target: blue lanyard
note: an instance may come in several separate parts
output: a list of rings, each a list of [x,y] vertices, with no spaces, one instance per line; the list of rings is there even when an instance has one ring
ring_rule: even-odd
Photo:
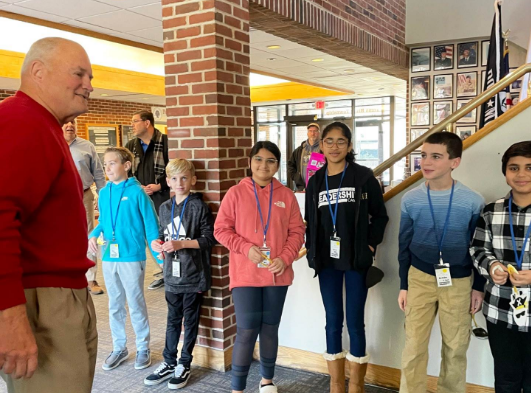
[[[188,197],[185,199],[183,207],[180,214],[180,220],[179,225],[177,229],[177,234],[176,236],[174,230],[175,232],[174,215],[174,210],[176,202],[175,197],[174,198],[172,204],[171,216],[172,224],[172,240],[178,240],[179,235],[183,217],[186,206],[190,196],[189,194]]]
[[[271,216],[272,209],[273,191],[273,180],[271,183],[270,197],[269,204],[269,209],[267,221],[266,225],[264,227],[264,224],[262,212],[256,189],[256,185],[253,179],[251,179],[253,183],[253,188],[260,217],[264,235],[263,239],[263,246],[266,247],[266,236],[269,228]]]
[[[325,177],[326,189],[326,193],[328,204],[329,210],[332,218],[334,235],[336,238],[337,234],[336,227],[337,214],[339,202],[339,198],[341,186],[345,175],[348,162],[346,162],[345,165],[343,172],[341,177],[339,186],[337,190],[334,212],[332,212],[330,197],[329,193],[328,174],[328,167],[326,170]]]
[[[518,254],[514,231],[512,215],[512,209],[513,197],[511,191],[511,195],[509,200],[510,230],[512,243],[518,268],[521,270],[525,251],[526,245],[529,239],[531,232],[531,223],[529,226],[526,234],[524,238],[522,249],[520,255]]]
[[[121,193],[117,208],[116,214],[113,218],[112,209],[112,188],[113,184],[111,181],[109,190],[110,198],[110,213],[111,217],[112,235],[112,241],[115,241],[115,229],[117,221],[120,206],[125,190],[126,184],[128,180],[129,179],[125,180],[123,184]]]
[[[444,241],[448,226],[452,203],[454,192],[454,188],[455,184],[452,180],[452,185],[450,199],[448,208],[445,222],[441,239],[439,237],[435,217],[434,211],[430,194],[429,183],[427,187],[427,192],[430,209],[434,226],[435,233],[437,240],[439,251],[439,256],[442,264],[442,249]]]

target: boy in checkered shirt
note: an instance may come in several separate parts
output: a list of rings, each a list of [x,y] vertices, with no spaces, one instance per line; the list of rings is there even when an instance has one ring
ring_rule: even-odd
[[[470,251],[477,269],[487,280],[483,311],[487,320],[490,347],[494,359],[495,373],[495,393],[531,392],[531,345],[529,303],[531,291],[531,264],[529,238],[531,228],[531,140],[513,144],[504,154],[502,161],[502,171],[511,190],[507,196],[487,205],[478,221]]]

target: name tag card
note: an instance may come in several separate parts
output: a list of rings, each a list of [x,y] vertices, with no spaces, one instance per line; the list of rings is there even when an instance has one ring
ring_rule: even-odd
[[[117,243],[113,243],[111,244],[110,245],[110,257],[113,258],[119,258],[119,248]]]
[[[451,277],[449,264],[436,264],[435,266],[435,270],[437,282],[438,287],[448,287],[452,286],[452,281]]]
[[[331,236],[330,239],[330,257],[335,259],[339,259],[340,257],[340,244],[341,240],[340,238],[335,236]]]

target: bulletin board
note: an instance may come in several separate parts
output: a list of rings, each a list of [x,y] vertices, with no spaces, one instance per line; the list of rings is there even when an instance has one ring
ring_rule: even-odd
[[[94,144],[97,153],[100,159],[103,164],[104,153],[107,148],[113,146],[119,146],[119,142],[118,126],[109,124],[86,124],[86,135],[88,136],[88,140]]]

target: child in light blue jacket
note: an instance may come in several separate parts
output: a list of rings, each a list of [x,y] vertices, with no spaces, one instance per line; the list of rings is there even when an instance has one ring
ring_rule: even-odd
[[[144,294],[144,283],[146,259],[145,246],[158,238],[158,218],[151,200],[134,177],[128,179],[128,172],[133,161],[133,156],[126,148],[113,147],[106,150],[104,160],[106,174],[110,181],[99,193],[99,224],[89,235],[89,250],[95,254],[98,250],[98,242],[102,248],[103,272],[109,298],[109,317],[114,349],[101,367],[107,371],[115,368],[128,358],[127,341],[125,326],[126,314],[125,303],[127,298],[131,320],[136,337],[137,354],[134,369],[143,369],[149,367],[151,360],[149,347],[150,333],[146,304]],[[158,255],[152,250],[153,255]]]

